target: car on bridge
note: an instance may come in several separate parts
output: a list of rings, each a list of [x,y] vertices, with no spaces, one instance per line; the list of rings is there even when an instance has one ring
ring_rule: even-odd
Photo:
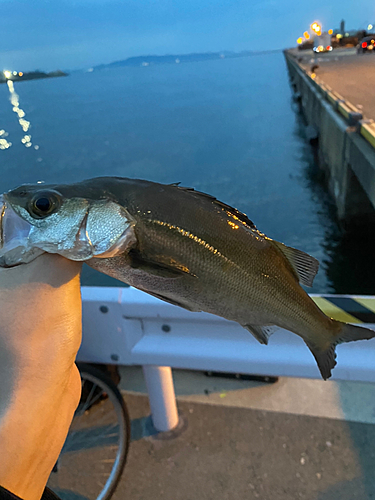
[[[332,51],[332,36],[327,33],[323,33],[322,35],[318,36],[315,37],[314,42],[313,51],[317,53],[329,52]]]
[[[371,35],[365,37],[361,40],[357,46],[357,53],[359,54],[368,53],[370,52],[375,53],[375,35]]]

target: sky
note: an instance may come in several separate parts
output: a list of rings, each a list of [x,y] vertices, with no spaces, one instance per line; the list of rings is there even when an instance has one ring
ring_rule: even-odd
[[[365,28],[368,23],[375,23],[375,2],[368,0],[333,0],[329,1],[291,0],[86,0],[0,0],[0,68],[20,71],[88,68],[95,65],[125,59],[132,56],[152,54],[180,54],[193,52],[259,50],[284,48],[296,45],[296,40],[316,19],[322,23],[323,30],[338,27],[341,19],[345,19],[347,29]]]

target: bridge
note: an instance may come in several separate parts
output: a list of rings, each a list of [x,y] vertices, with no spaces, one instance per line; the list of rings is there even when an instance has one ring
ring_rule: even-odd
[[[291,49],[284,52],[290,76],[294,97],[298,103],[309,127],[309,138],[317,144],[320,168],[326,175],[329,189],[336,203],[338,216],[343,222],[355,218],[366,223],[374,220],[375,193],[375,96],[371,90],[371,82],[375,75],[375,57],[371,54],[357,54],[355,49],[336,49],[329,53],[316,55],[295,49]]]

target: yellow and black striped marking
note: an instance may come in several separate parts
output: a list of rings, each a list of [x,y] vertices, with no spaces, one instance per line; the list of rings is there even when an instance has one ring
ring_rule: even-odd
[[[318,306],[327,316],[340,321],[351,323],[375,323],[375,297],[370,296],[366,297],[362,297],[337,295],[322,295],[320,296],[313,296],[311,297]]]

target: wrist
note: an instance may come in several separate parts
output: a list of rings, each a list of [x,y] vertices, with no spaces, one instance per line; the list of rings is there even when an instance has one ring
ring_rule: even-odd
[[[52,469],[57,460],[63,445],[76,408],[79,404],[81,383],[79,372],[74,364],[66,384],[53,383],[47,391],[45,387],[36,386],[32,392],[26,388],[18,390],[15,397],[0,420],[0,440],[2,452],[0,456],[0,484],[7,489],[24,500],[40,500]]]

